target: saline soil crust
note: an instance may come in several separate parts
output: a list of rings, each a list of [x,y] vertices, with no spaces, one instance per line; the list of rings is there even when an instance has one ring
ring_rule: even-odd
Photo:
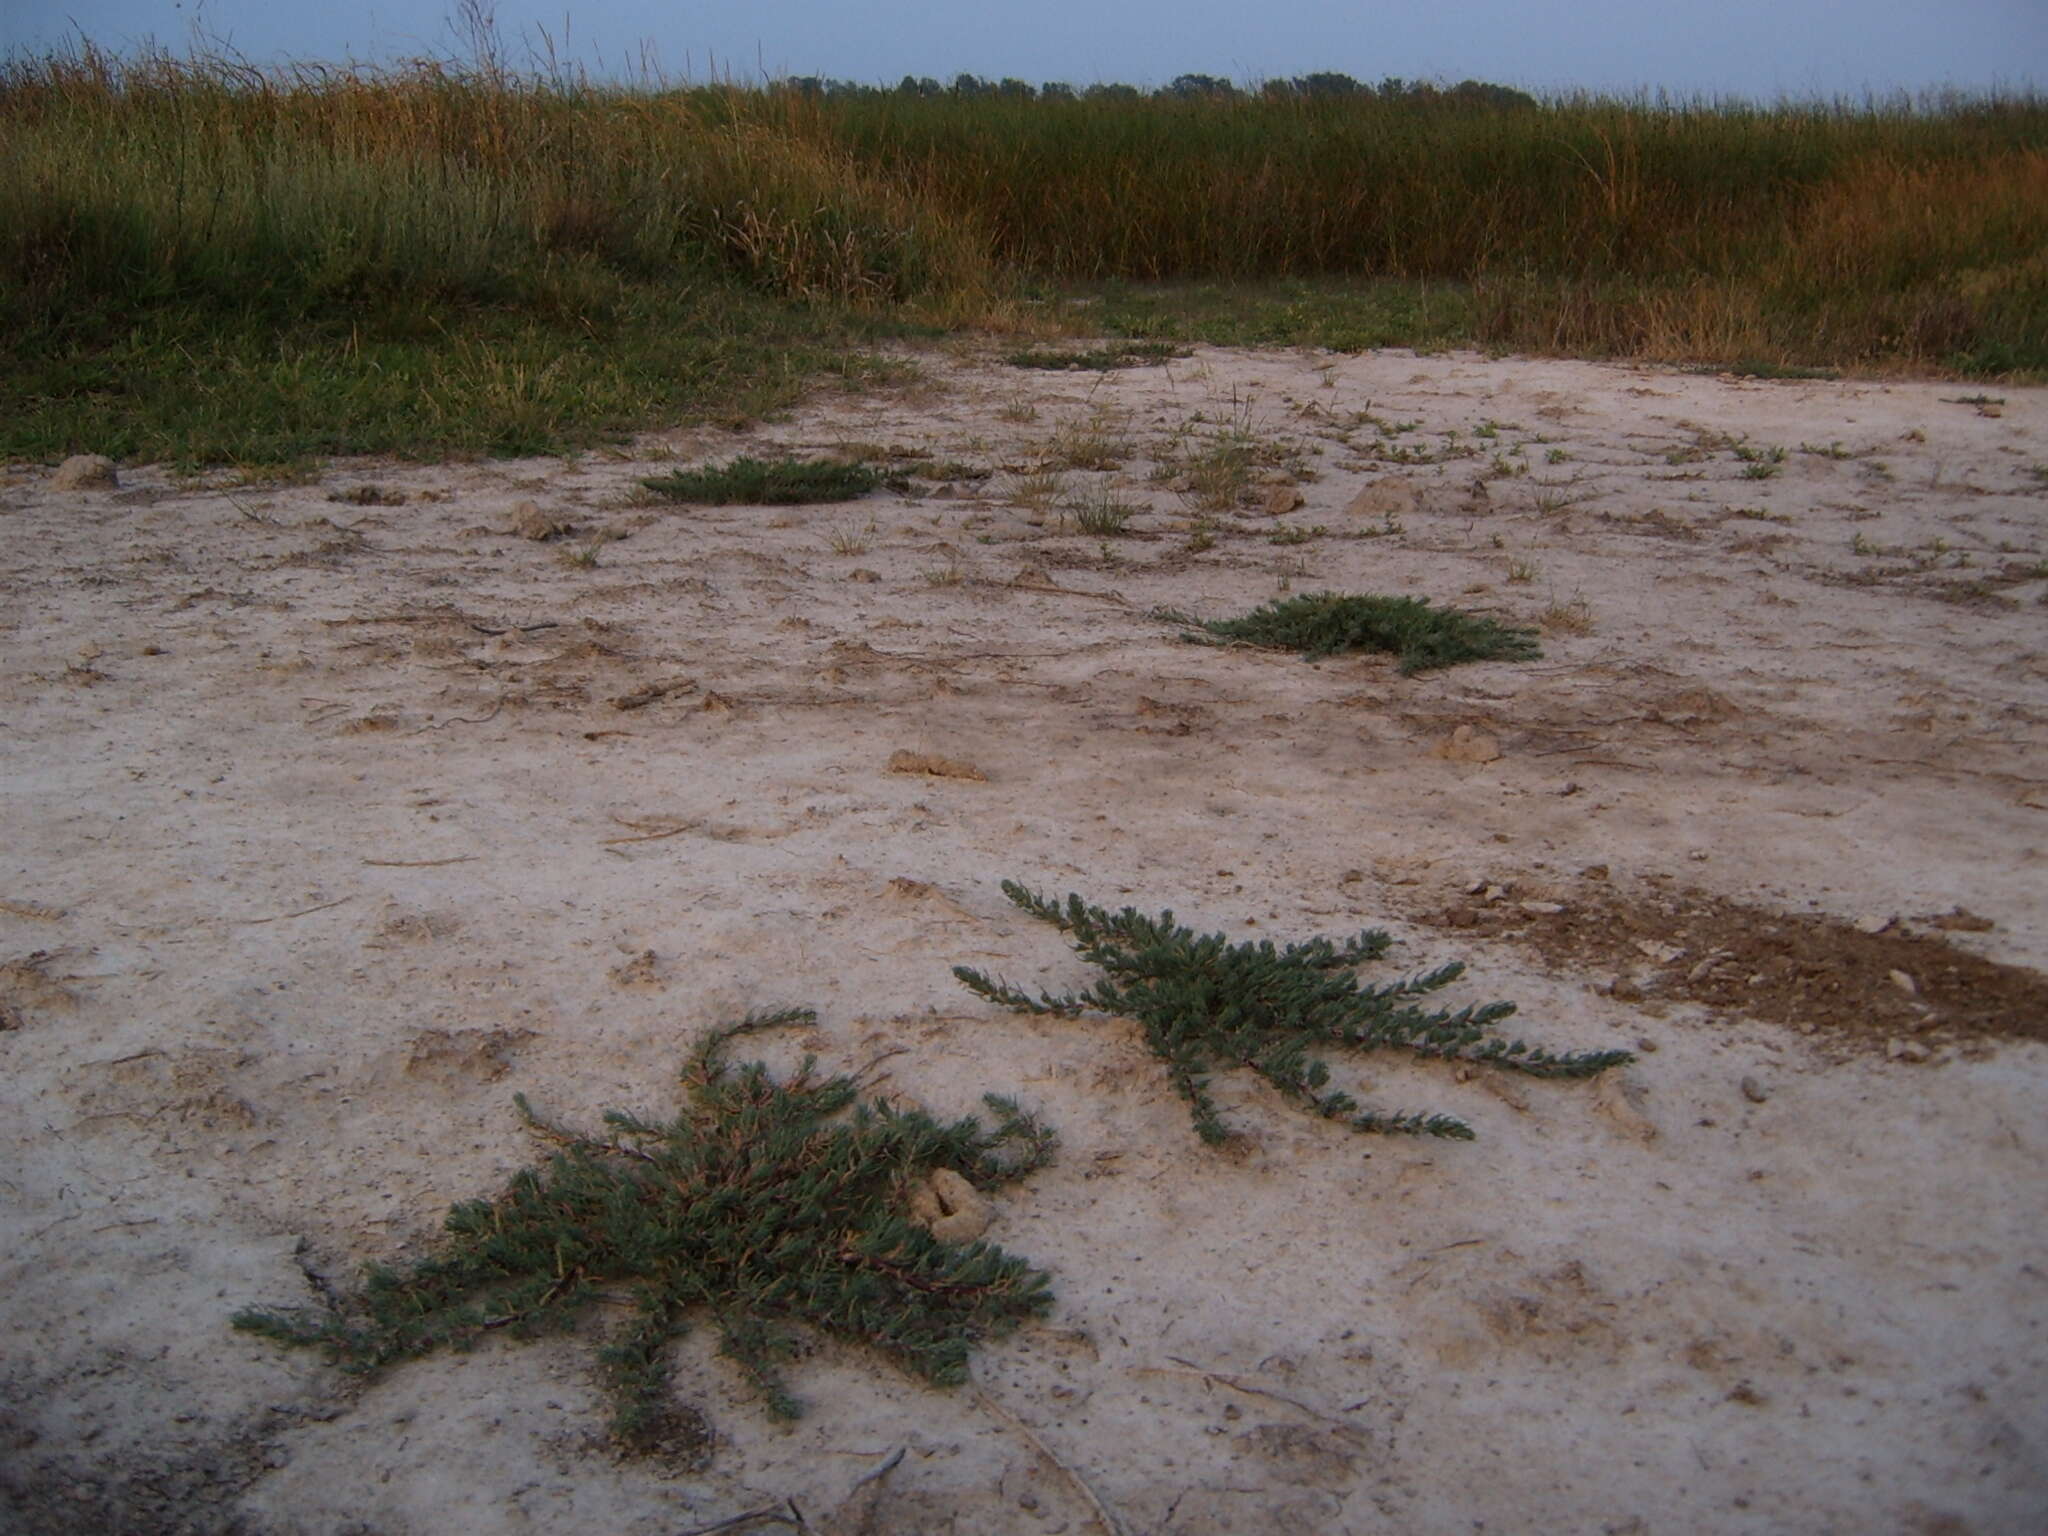
[[[179,479],[146,464],[67,488],[46,467],[0,470],[0,1527],[25,1532],[680,1534],[757,1511],[753,1527],[882,1532],[2036,1532],[2048,1500],[2048,1139],[2048,391],[1750,379],[1517,357],[1196,353],[1137,370],[1026,371],[966,348],[914,357],[921,381],[886,394],[829,395],[750,433],[691,428],[573,459],[427,465],[338,461],[303,485]],[[617,1108],[666,1117],[702,1032],[760,1010],[803,1007],[817,1022],[740,1045],[786,1076],[804,1056],[947,1120],[1005,1093],[1060,1134],[1056,1160],[1021,1183],[924,1199],[1052,1275],[1053,1310],[976,1353],[971,1386],[935,1390],[852,1343],[809,1337],[783,1370],[804,1417],[772,1422],[706,1319],[676,1347],[674,1416],[653,1456],[611,1446],[596,1333],[486,1343],[358,1378],[228,1325],[239,1309],[321,1307],[377,1263],[425,1255],[450,1205],[493,1195],[544,1154],[511,1102],[580,1127]],[[1373,1108],[1455,1113],[1477,1141],[1350,1134],[1237,1070],[1210,1080],[1235,1140],[1211,1149],[1128,1020],[1017,1015],[967,992],[954,965],[1059,994],[1091,984],[1087,963],[1002,896],[1002,879],[1254,940],[1392,931],[1377,977],[1468,964],[1439,1002],[1519,1004],[1505,1031],[1555,1051],[1632,1050],[1633,1064],[1582,1083],[1330,1050],[1333,1083]],[[1314,590],[1408,595],[1536,631],[1542,655],[1401,674],[1396,658],[1193,645],[1160,608],[1215,621]],[[850,503],[761,507],[664,501],[640,483],[735,457],[858,459],[882,485]]]

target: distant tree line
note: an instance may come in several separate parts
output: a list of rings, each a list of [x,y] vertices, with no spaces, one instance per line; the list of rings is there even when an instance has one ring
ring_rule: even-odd
[[[1373,99],[1419,106],[1521,110],[1540,105],[1530,94],[1507,86],[1467,79],[1454,85],[1387,77],[1375,85],[1337,72],[1320,72],[1241,87],[1226,77],[1186,73],[1150,91],[1124,83],[1100,83],[1078,88],[1062,81],[1037,84],[1013,77],[993,80],[963,72],[946,84],[934,78],[905,75],[893,88],[816,76],[796,76],[781,82],[781,88],[804,94],[837,98],[893,95],[923,98],[989,98],[1048,102],[1164,100],[1212,100]]]

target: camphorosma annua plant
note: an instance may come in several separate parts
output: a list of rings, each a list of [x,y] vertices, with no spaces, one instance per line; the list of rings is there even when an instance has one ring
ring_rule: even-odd
[[[629,1450],[658,1439],[671,1408],[666,1345],[705,1312],[771,1416],[793,1418],[802,1411],[779,1372],[794,1350],[793,1324],[871,1345],[916,1376],[940,1386],[963,1382],[973,1345],[1045,1312],[1052,1304],[1047,1275],[990,1243],[942,1241],[908,1216],[910,1193],[942,1168],[984,1188],[1016,1180],[1050,1161],[1056,1138],[1012,1101],[989,1095],[993,1128],[863,1100],[851,1076],[816,1077],[812,1058],[784,1082],[758,1062],[728,1067],[722,1051],[736,1035],[816,1021],[809,1009],[756,1015],[706,1034],[682,1073],[690,1103],[674,1121],[658,1124],[613,1111],[602,1136],[553,1127],[516,1100],[531,1130],[556,1149],[544,1166],[520,1171],[502,1196],[454,1206],[436,1251],[405,1268],[371,1267],[361,1288],[330,1310],[246,1309],[234,1326],[292,1345],[317,1347],[349,1371],[369,1372],[446,1347],[466,1350],[496,1331],[519,1339],[571,1330],[599,1298],[629,1297],[636,1312],[600,1354],[614,1402],[613,1435]]]
[[[1087,991],[1035,997],[977,970],[956,966],[954,976],[979,995],[1018,1011],[1072,1016],[1088,1010],[1135,1019],[1189,1109],[1201,1140],[1218,1145],[1230,1135],[1208,1088],[1210,1074],[1217,1069],[1248,1068],[1312,1112],[1361,1132],[1424,1134],[1463,1140],[1475,1134],[1463,1121],[1445,1114],[1388,1113],[1363,1107],[1347,1093],[1329,1087],[1329,1069],[1315,1052],[1319,1047],[1404,1048],[1417,1056],[1486,1065],[1546,1077],[1587,1078],[1634,1059],[1625,1050],[1556,1054],[1493,1031],[1515,1008],[1509,1001],[1433,1012],[1416,1002],[1462,975],[1461,962],[1375,986],[1361,982],[1355,968],[1382,956],[1392,942],[1384,931],[1365,931],[1338,944],[1321,937],[1277,947],[1270,941],[1231,943],[1221,934],[1200,935],[1175,923],[1171,910],[1152,918],[1128,907],[1113,914],[1070,894],[1063,905],[1006,880],[1001,887],[1013,905],[1064,933],[1079,954],[1107,974]]]

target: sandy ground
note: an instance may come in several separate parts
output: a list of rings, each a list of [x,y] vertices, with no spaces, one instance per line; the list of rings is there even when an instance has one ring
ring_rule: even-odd
[[[0,475],[0,1373],[0,1526],[21,1531],[680,1533],[764,1506],[821,1519],[896,1446],[861,1528],[889,1532],[2038,1532],[2048,1511],[2048,1232],[2041,1171],[2048,1058],[2048,391],[1751,380],[1512,358],[1204,353],[1110,376],[1025,372],[965,351],[921,357],[922,382],[889,394],[831,397],[747,435],[690,431],[567,462],[329,466],[316,484],[239,487],[126,467],[119,489],[56,493],[46,469]],[[583,1125],[615,1106],[670,1112],[683,1051],[706,1025],[785,1003],[815,1006],[819,1028],[755,1053],[854,1068],[889,1050],[887,1089],[951,1115],[1007,1091],[1058,1127],[1059,1161],[1001,1196],[991,1238],[1054,1273],[1055,1315],[981,1351],[971,1390],[931,1391],[856,1349],[824,1343],[791,1370],[808,1416],[772,1426],[702,1329],[678,1347],[677,1384],[713,1427],[708,1457],[618,1461],[586,1336],[424,1360],[363,1383],[227,1326],[239,1306],[311,1304],[372,1261],[422,1252],[451,1202],[491,1193],[537,1155],[510,1098]],[[1217,1081],[1242,1145],[1207,1150],[1127,1021],[1005,1015],[952,980],[956,963],[1059,989],[1091,979],[1057,935],[1003,901],[1003,877],[1253,937],[1392,929],[1395,972],[1465,958],[1458,1000],[1516,999],[1527,1039],[1641,1052],[1601,1086],[1465,1073],[1377,1056],[1334,1063],[1377,1104],[1463,1114],[1476,1143],[1353,1137],[1228,1074]],[[1543,658],[1402,677],[1380,656],[1325,660],[1184,644],[1157,605],[1218,617],[1318,588],[1413,593],[1543,628]],[[779,510],[651,504],[639,477],[748,450],[861,451],[914,477],[856,504]],[[1203,512],[1184,462],[1233,431],[1257,449],[1245,506]],[[1072,509],[1017,504],[1052,460],[1069,498],[1135,507],[1123,537],[1081,535]],[[985,780],[890,772],[898,750],[968,762]],[[578,531],[542,542],[513,530],[520,501]]]

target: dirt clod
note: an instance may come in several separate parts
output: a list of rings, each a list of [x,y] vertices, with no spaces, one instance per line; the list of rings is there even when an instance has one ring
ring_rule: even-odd
[[[1533,912],[1529,903],[1479,906],[1454,901],[1429,915],[1444,926],[1496,934],[1529,945],[1559,970],[1612,969],[1623,975],[1611,992],[1618,999],[1645,996],[1700,1004],[1726,1013],[1826,1032],[1840,1045],[1883,1049],[1883,1039],[1899,1031],[2048,1040],[2048,975],[1975,956],[1940,937],[1887,928],[1873,934],[1842,918],[1775,911],[1688,888],[1647,895],[1590,883],[1565,912]]]
[[[90,454],[67,457],[52,476],[51,487],[54,491],[63,492],[117,488],[119,483],[117,471],[112,460],[102,455]]]
[[[913,1191],[910,1204],[911,1216],[942,1242],[971,1242],[985,1233],[993,1220],[993,1205],[961,1175],[953,1170],[941,1168],[933,1171],[927,1181]]]
[[[1436,748],[1436,756],[1448,761],[1477,764],[1494,762],[1503,755],[1498,737],[1469,724],[1457,726]]]
[[[562,512],[544,509],[536,502],[530,499],[520,501],[513,507],[508,531],[530,541],[541,542],[571,535],[576,531],[577,524],[573,518]]]
[[[934,777],[986,782],[987,775],[973,764],[957,759],[903,749],[899,749],[892,753],[888,761],[888,771],[901,774],[919,774]]]

